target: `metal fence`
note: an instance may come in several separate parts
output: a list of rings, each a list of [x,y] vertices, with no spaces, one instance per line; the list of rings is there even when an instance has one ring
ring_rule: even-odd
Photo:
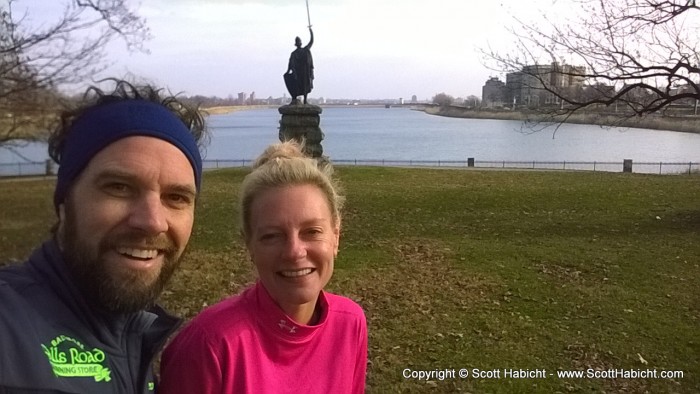
[[[19,162],[17,163],[0,163],[0,177],[30,176],[52,174],[54,166],[47,168],[47,162]]]
[[[609,162],[559,161],[482,161],[470,159],[466,160],[398,160],[376,159],[372,160],[362,159],[340,159],[331,161],[337,165],[364,166],[413,167],[475,168],[553,170],[580,171],[624,172],[624,161]],[[632,172],[636,173],[659,174],[688,174],[700,171],[700,162],[636,162],[630,161]],[[209,169],[237,167],[248,167],[252,165],[253,160],[243,159],[239,160],[204,160],[204,168]]]
[[[558,161],[483,161],[470,159],[464,160],[394,160],[378,159],[374,160],[358,159],[349,159],[331,160],[335,165],[364,166],[412,167],[468,168],[495,169],[519,169],[544,170],[619,172],[628,172],[652,174],[683,174],[700,173],[700,162],[636,162],[628,161],[629,171],[625,171],[625,161],[610,162]],[[39,162],[0,163],[0,177],[48,175],[54,175],[57,168],[52,161]],[[235,159],[230,160],[203,160],[203,169],[211,169],[241,167],[250,167],[254,161],[249,159]]]

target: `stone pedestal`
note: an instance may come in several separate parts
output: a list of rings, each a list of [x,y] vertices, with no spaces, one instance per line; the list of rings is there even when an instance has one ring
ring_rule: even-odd
[[[314,105],[291,104],[280,107],[278,110],[282,116],[280,121],[279,136],[280,141],[285,141],[293,139],[298,141],[305,140],[305,153],[309,156],[315,158],[321,158],[323,153],[323,149],[321,145],[324,135],[320,127],[320,115],[322,111],[321,107]]]

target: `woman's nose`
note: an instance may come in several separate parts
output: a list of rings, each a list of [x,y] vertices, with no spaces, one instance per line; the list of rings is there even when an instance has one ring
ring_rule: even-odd
[[[304,258],[306,255],[306,247],[304,242],[300,239],[298,235],[293,235],[288,237],[285,243],[285,247],[284,254],[285,259],[295,261]]]

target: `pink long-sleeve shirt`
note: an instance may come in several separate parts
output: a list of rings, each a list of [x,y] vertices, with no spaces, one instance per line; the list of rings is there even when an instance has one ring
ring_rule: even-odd
[[[258,282],[237,296],[232,297],[204,310],[185,327],[165,350],[162,357],[160,393],[324,393],[364,393],[367,358],[367,335],[366,320],[361,307],[350,299],[322,291],[319,298],[321,310],[319,324],[312,326],[300,325],[287,316],[271,297],[262,284]]]

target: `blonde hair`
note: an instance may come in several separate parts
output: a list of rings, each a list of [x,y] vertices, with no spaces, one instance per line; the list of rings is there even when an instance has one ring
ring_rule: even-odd
[[[341,194],[340,186],[333,176],[333,167],[329,161],[324,162],[305,156],[303,152],[303,144],[291,140],[269,145],[253,164],[253,171],[245,177],[241,187],[239,204],[240,212],[240,230],[245,240],[250,236],[251,214],[251,207],[254,200],[263,192],[273,188],[295,185],[313,185],[323,192],[331,212],[333,224],[339,224],[345,198]]]

